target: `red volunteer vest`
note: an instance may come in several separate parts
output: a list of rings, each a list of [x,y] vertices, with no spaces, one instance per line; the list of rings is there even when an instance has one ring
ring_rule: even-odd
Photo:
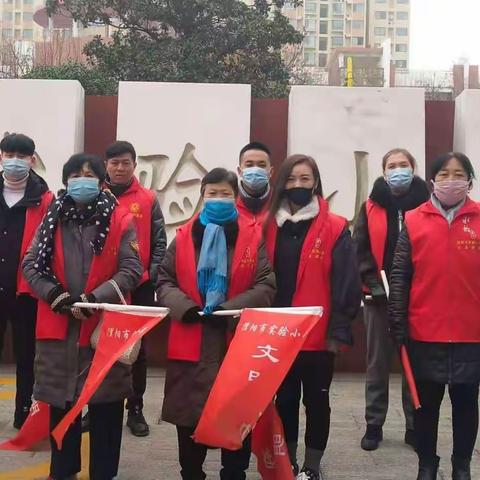
[[[131,186],[121,195],[117,199],[121,207],[130,212],[133,217],[136,228],[141,260],[144,268],[144,272],[140,281],[142,283],[149,279],[149,271],[151,252],[151,214],[153,205],[156,199],[156,193],[141,186],[136,177],[134,177]]]
[[[409,304],[409,336],[415,340],[429,342],[480,342],[480,207],[468,198],[450,226],[430,200],[406,215],[406,225],[411,244],[413,272]]]
[[[50,204],[54,198],[52,191],[46,191],[42,196],[40,203],[33,207],[27,208],[26,213],[25,224],[20,252],[19,265],[17,276],[17,295],[26,293],[33,296],[33,292],[24,277],[22,267],[22,261],[35,235],[36,231],[42,220]]]
[[[112,215],[109,232],[102,252],[99,256],[94,255],[91,265],[85,289],[85,293],[89,293],[97,287],[111,278],[118,271],[118,257],[120,240],[127,229],[132,219],[131,214],[118,206]],[[68,324],[68,316],[54,313],[47,302],[39,299],[38,304],[36,338],[42,340],[50,339],[61,340],[66,339]],[[68,290],[65,278],[64,252],[63,248],[61,228],[57,228],[55,236],[54,257],[52,261],[54,274],[63,287]],[[99,314],[82,321],[79,343],[81,347],[89,344],[91,335],[99,320]]]
[[[261,229],[254,226],[249,226],[243,222],[239,222],[239,230],[232,261],[229,286],[226,298],[231,299],[251,288],[254,283],[257,265],[257,253],[258,245],[261,240]],[[192,236],[192,228],[197,216],[177,230],[176,241],[176,275],[179,288],[199,306],[204,305],[198,289],[196,268],[197,263],[194,244]],[[179,360],[195,362],[200,361],[202,334],[202,323],[190,324],[185,324],[175,318],[171,323],[168,345],[168,359],[173,360]]]
[[[320,306],[324,308],[323,316],[311,332],[305,342],[302,350],[323,350],[327,349],[326,338],[331,306],[330,283],[330,277],[332,258],[332,252],[336,242],[347,225],[346,219],[329,212],[328,205],[324,199],[318,197],[320,212],[311,225],[303,244],[297,276],[296,290],[291,305],[295,307],[306,306]],[[276,242],[278,227],[275,220],[271,220],[267,228],[266,237],[266,244],[271,264],[274,266]]]
[[[268,215],[269,201],[259,212],[253,212],[245,206],[243,201],[239,195],[236,205],[239,215],[239,220],[247,222],[247,224],[254,224],[258,225],[262,227]]]
[[[387,236],[387,211],[369,198],[366,203],[366,211],[369,235],[372,254],[377,264],[377,268],[380,273],[383,267],[383,261],[385,249],[385,245]]]

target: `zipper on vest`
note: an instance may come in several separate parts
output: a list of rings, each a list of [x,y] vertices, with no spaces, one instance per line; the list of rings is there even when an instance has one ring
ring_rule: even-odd
[[[404,219],[403,214],[401,210],[398,210],[398,232],[401,233],[403,229]]]

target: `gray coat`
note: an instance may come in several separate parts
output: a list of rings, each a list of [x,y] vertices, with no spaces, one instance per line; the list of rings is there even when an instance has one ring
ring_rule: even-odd
[[[234,322],[232,318],[222,329],[205,323],[203,331],[200,362],[168,361],[165,386],[165,395],[161,417],[166,421],[180,426],[193,427],[197,424],[226,352],[226,329],[234,329]],[[254,283],[249,290],[227,301],[220,306],[224,309],[239,309],[271,306],[275,293],[275,279],[263,243],[258,249],[258,260]],[[157,297],[160,305],[170,308],[173,321],[180,321],[188,310],[198,305],[178,287],[175,269],[176,243],[174,239],[167,250],[165,259],[160,269]],[[230,275],[231,264],[238,228],[236,222],[233,229],[226,229],[228,256],[228,275]],[[203,230],[197,221],[193,229],[194,240],[197,259],[200,251]]]
[[[66,402],[72,402],[76,400],[83,387],[94,353],[90,347],[78,347],[78,341],[82,322],[70,317],[66,340],[37,340],[36,345],[34,398],[63,409]],[[95,237],[97,227],[92,224],[79,225],[71,221],[61,221],[57,228],[61,228],[63,248],[65,253],[65,272],[67,289],[72,296],[80,295],[84,290],[93,257],[91,242]],[[136,241],[135,229],[132,224],[120,240],[118,272],[113,277],[121,290],[125,295],[136,287],[142,274],[143,268],[137,253],[133,247]],[[89,403],[103,403],[121,400],[127,397],[131,391],[131,376],[130,367],[116,362]],[[25,277],[38,297],[46,301],[55,284],[41,275],[33,266],[38,252],[39,230],[23,261],[23,269]],[[103,283],[92,291],[98,303],[121,303],[112,284]]]

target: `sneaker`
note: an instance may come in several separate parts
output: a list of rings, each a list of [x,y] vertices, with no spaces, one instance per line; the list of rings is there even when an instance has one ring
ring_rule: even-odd
[[[416,451],[416,438],[414,432],[415,431],[411,429],[407,429],[405,433],[404,442],[408,445],[415,451]]]
[[[88,412],[82,417],[81,422],[81,429],[82,433],[84,433],[89,431],[89,414]]]
[[[321,472],[314,472],[314,471],[304,467],[298,475],[297,474],[296,480],[323,480],[323,476],[322,476]]]
[[[378,448],[379,444],[383,439],[383,432],[382,427],[373,425],[367,425],[366,433],[365,434],[361,441],[361,447],[363,450],[370,451],[376,450]]]
[[[139,437],[144,437],[149,435],[149,426],[146,421],[144,417],[143,412],[138,408],[129,411],[127,419],[127,425],[130,429],[133,435]]]

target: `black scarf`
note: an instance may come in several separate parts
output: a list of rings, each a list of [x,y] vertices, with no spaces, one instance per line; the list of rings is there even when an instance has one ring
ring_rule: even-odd
[[[92,247],[95,255],[100,255],[104,247],[109,230],[109,227],[112,214],[117,204],[115,197],[107,190],[102,190],[94,202],[89,205],[82,211],[77,209],[72,199],[64,192],[51,204],[43,221],[40,227],[40,236],[38,246],[38,253],[34,266],[36,270],[44,276],[58,284],[59,283],[54,274],[51,265],[52,260],[54,253],[54,243],[55,233],[60,220],[67,219],[80,224],[91,221],[97,225],[97,231],[95,239],[92,242]]]

